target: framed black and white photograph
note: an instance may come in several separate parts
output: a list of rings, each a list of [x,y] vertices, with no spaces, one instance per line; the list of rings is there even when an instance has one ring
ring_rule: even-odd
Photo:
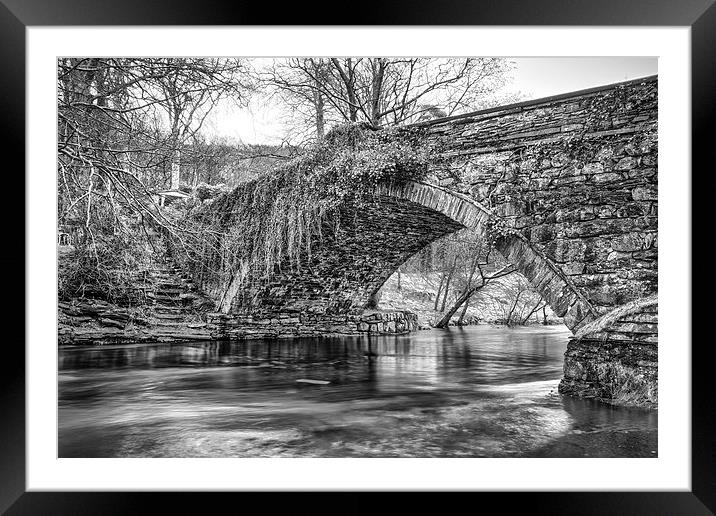
[[[382,26],[358,16],[350,25],[281,25],[285,12],[269,25],[254,12],[177,4],[171,11],[151,7],[3,1],[3,58],[10,73],[2,81],[10,153],[25,155],[25,348],[8,350],[7,406],[2,509],[14,514],[77,512],[78,504],[115,514],[138,510],[138,491],[470,492],[478,496],[518,493],[540,513],[603,514],[618,506],[630,514],[711,514],[715,503],[706,353],[692,343],[692,172],[709,147],[704,132],[712,112],[714,7],[707,1],[678,6],[580,4],[567,11],[548,1],[538,12],[519,3],[491,10],[454,5],[434,15],[387,9]]]

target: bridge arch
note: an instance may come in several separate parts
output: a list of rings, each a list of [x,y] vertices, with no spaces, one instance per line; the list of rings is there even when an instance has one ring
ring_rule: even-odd
[[[219,333],[231,334],[231,326],[238,337],[255,332],[263,335],[261,327],[276,328],[279,335],[309,335],[323,333],[353,333],[372,294],[410,257],[438,238],[464,228],[487,232],[487,223],[494,215],[480,203],[466,195],[433,184],[418,182],[380,183],[364,200],[346,202],[338,209],[339,224],[327,224],[320,241],[316,243],[300,270],[286,269],[269,278],[251,282],[239,290],[226,306],[225,313],[213,321],[221,327]],[[596,314],[589,303],[550,260],[531,246],[527,240],[516,234],[498,238],[496,249],[527,278],[572,331],[595,318]]]
[[[557,316],[564,318],[565,323],[573,332],[599,316],[598,312],[570,281],[567,275],[562,272],[559,267],[533,246],[527,239],[516,233],[496,240],[496,248],[532,285],[544,298]],[[475,229],[485,234],[487,222],[495,216],[492,212],[470,196],[435,185],[416,182],[408,182],[400,184],[382,184],[377,189],[376,194],[400,199],[418,204],[441,213],[466,228]]]

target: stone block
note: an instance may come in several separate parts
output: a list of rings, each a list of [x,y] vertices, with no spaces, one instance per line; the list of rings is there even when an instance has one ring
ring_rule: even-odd
[[[615,183],[619,182],[623,180],[621,174],[617,173],[601,173],[599,174],[595,174],[592,178],[592,182],[599,184],[610,183]]]
[[[637,159],[631,156],[622,158],[618,161],[614,168],[618,170],[624,171],[633,169],[637,167],[638,163]]]
[[[651,200],[656,201],[658,198],[658,193],[656,187],[648,186],[639,186],[632,189],[632,199],[639,201]]]
[[[614,149],[610,146],[605,146],[600,148],[595,155],[596,159],[602,162],[610,162],[614,154]]]
[[[646,235],[643,233],[628,233],[611,238],[611,241],[612,248],[616,251],[624,253],[625,252],[639,251],[647,247]]]
[[[596,174],[600,174],[604,172],[604,164],[600,162],[593,162],[583,165],[585,166],[581,169],[581,173],[591,175]]]

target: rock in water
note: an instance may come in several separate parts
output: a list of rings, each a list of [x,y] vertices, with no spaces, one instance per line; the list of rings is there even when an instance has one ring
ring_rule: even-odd
[[[322,385],[330,384],[330,381],[317,380],[307,379],[297,379],[296,382],[313,384]]]

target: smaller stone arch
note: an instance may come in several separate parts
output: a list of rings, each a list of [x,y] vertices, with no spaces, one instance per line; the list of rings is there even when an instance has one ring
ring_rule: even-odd
[[[569,329],[575,331],[583,325],[599,317],[599,313],[560,268],[535,247],[522,235],[517,233],[497,239],[496,247],[506,260],[528,279],[534,288],[542,295],[556,315],[562,318]],[[488,220],[498,217],[487,208],[469,196],[437,185],[418,182],[408,182],[400,184],[383,184],[378,186],[375,193],[417,203],[441,213],[463,226],[485,232]]]

